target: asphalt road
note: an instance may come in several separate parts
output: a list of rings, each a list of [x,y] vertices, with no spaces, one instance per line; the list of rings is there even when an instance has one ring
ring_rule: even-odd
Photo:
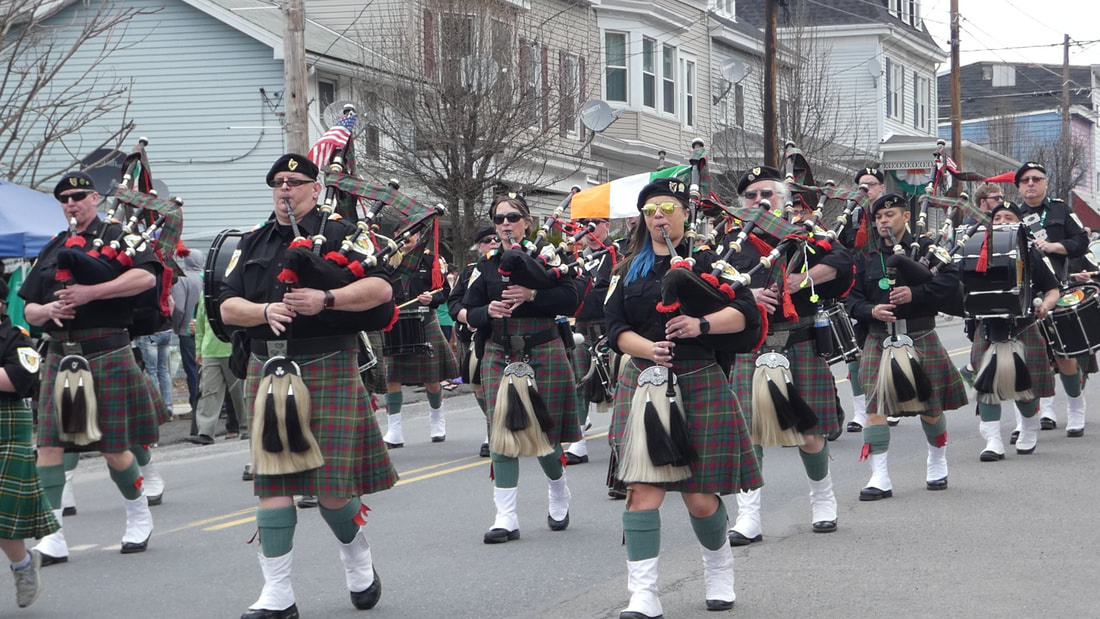
[[[889,460],[895,498],[873,503],[859,503],[857,494],[869,477],[869,465],[856,461],[862,443],[858,434],[846,434],[832,445],[832,470],[839,502],[839,531],[825,536],[811,533],[807,483],[796,451],[776,447],[765,452],[764,542],[736,549],[737,617],[850,617],[1098,616],[1093,592],[1100,575],[1094,556],[1100,544],[1096,523],[1100,420],[1092,411],[1085,437],[1070,440],[1064,434],[1064,398],[1058,388],[1059,429],[1042,433],[1035,454],[1018,457],[1011,448],[1004,462],[979,463],[982,445],[973,406],[948,414],[950,489],[931,493],[924,489],[926,442],[916,419],[907,419],[893,430]],[[373,611],[354,611],[348,599],[335,541],[316,510],[300,510],[292,580],[303,617],[512,617],[615,618],[628,599],[621,521],[623,503],[609,500],[605,491],[607,414],[596,415],[590,437],[591,462],[568,469],[573,498],[570,529],[552,533],[546,526],[546,484],[533,458],[521,462],[519,513],[522,539],[493,547],[481,541],[494,516],[488,460],[475,456],[484,431],[483,419],[470,394],[448,398],[448,437],[445,443],[429,443],[426,403],[406,406],[406,447],[391,453],[403,480],[396,488],[364,499],[371,509],[367,528],[384,593]],[[253,539],[255,497],[239,475],[248,458],[246,442],[219,440],[215,446],[197,447],[178,440],[189,421],[167,423],[165,437],[153,455],[167,483],[164,504],[153,508],[156,527],[147,553],[124,556],[117,553],[124,526],[123,505],[101,458],[82,459],[75,484],[79,514],[65,521],[72,560],[43,570],[45,590],[35,606],[18,612],[19,617],[139,618],[236,617],[255,600],[262,585]],[[661,597],[666,617],[715,616],[704,612],[701,557],[682,503],[671,493],[662,510]],[[957,365],[965,364],[967,345],[958,321],[941,323],[940,334]],[[15,608],[11,586],[0,591],[0,608]],[[1094,380],[1086,390],[1091,401],[1100,402]],[[849,387],[840,382],[841,399],[849,406]],[[1006,439],[1013,422],[1007,413],[1003,422]],[[726,498],[732,516],[737,501]]]

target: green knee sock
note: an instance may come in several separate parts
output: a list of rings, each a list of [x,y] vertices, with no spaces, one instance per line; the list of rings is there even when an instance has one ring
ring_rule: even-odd
[[[977,406],[978,414],[982,422],[987,422],[1000,421],[1002,413],[1001,403],[991,404],[979,402]]]
[[[384,399],[388,414],[391,415],[400,414],[403,401],[403,393],[399,391],[397,392],[389,393],[385,394]]]
[[[719,496],[718,501],[718,508],[714,514],[705,518],[690,517],[692,528],[699,542],[709,550],[717,550],[730,542],[727,533],[728,518],[724,503]],[[625,512],[629,513],[645,513],[643,512]],[[625,525],[625,514],[624,516],[624,527]]]
[[[947,436],[945,415],[940,414],[934,423],[928,423],[922,418],[921,427],[925,434],[928,444],[933,447],[942,447],[946,445]]]
[[[140,470],[136,457],[127,468],[121,471],[108,467],[111,478],[119,489],[122,495],[128,500],[134,500],[140,497],[142,492],[138,482],[140,478]]]
[[[554,480],[560,479],[564,471],[564,468],[561,461],[563,451],[560,443],[555,446],[554,451],[547,455],[538,457],[537,459],[544,472],[549,479]]]
[[[352,498],[345,507],[333,510],[320,505],[320,512],[323,518],[338,539],[343,544],[347,544],[354,540],[360,529],[360,524],[355,519],[361,508],[360,498]]]
[[[1071,375],[1061,374],[1059,375],[1061,382],[1068,397],[1078,397],[1081,393],[1081,386],[1082,382],[1081,377],[1082,371],[1079,364],[1079,368],[1077,373]]]
[[[67,472],[75,469],[78,465],[80,457],[80,454],[75,452],[68,452],[64,454],[63,459],[64,470]]]
[[[147,446],[139,445],[132,445],[129,450],[137,461],[139,466],[147,466],[151,459],[151,451]]]
[[[1038,413],[1039,407],[1039,399],[1037,398],[1027,402],[1023,402],[1017,401],[1016,405],[1018,410],[1024,418],[1032,418]]]
[[[869,454],[875,454],[886,453],[889,447],[890,437],[889,425],[884,424],[864,427],[862,431],[862,437],[866,445],[869,445]]]
[[[293,506],[269,509],[258,508],[256,512],[256,522],[259,530],[262,552],[265,557],[277,557],[285,555],[292,550],[292,545],[297,519],[296,512]]]
[[[860,362],[858,360],[847,363],[847,367],[849,372],[849,382],[853,396],[859,396],[864,394],[864,392],[859,377]]]
[[[434,393],[427,391],[426,392],[427,399],[430,407],[434,409],[440,409],[443,399],[443,395],[442,391]]]
[[[61,509],[62,505],[62,496],[65,479],[65,470],[63,465],[41,465],[37,467],[39,476],[46,498],[50,505],[51,509]]]
[[[658,510],[630,511],[624,511],[622,516],[624,535],[628,561],[638,561],[657,557],[659,553],[660,541],[660,515]]]
[[[519,470],[518,459],[501,455],[491,451],[491,458],[495,487],[500,488],[514,488],[518,486]]]
[[[810,480],[815,481],[819,481],[825,478],[829,473],[829,445],[827,441],[822,450],[816,453],[808,453],[799,448],[799,454],[802,460],[806,473]]]

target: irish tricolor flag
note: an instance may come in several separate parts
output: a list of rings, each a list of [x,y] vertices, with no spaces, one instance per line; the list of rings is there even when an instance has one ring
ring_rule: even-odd
[[[685,178],[690,172],[691,167],[687,165],[668,167],[656,172],[635,175],[619,179],[584,190],[572,196],[570,203],[570,215],[571,219],[584,218],[622,218],[638,216],[637,199],[641,189],[654,180],[671,177]]]

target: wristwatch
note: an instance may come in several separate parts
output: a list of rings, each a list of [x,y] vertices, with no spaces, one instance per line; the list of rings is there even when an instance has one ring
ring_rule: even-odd
[[[701,334],[707,334],[710,329],[710,324],[708,320],[704,317],[699,317],[699,328]]]
[[[335,298],[332,292],[328,290],[324,291],[324,296],[323,309],[333,309],[335,305]]]

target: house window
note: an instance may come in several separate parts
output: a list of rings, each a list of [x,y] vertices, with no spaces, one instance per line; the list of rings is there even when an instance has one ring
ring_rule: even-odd
[[[992,85],[994,88],[999,87],[1012,87],[1016,85],[1015,65],[1002,65],[993,65],[992,70]]]
[[[606,32],[605,37],[605,100],[619,102],[627,102],[627,76],[626,39],[627,35],[624,33]]]
[[[886,100],[886,109],[887,117],[904,121],[903,104],[904,80],[904,69],[903,67],[887,58],[886,63],[887,67],[886,72],[886,89],[887,93]]]
[[[888,0],[889,11],[893,16],[901,18],[901,4],[907,0]]]
[[[559,98],[559,105],[560,135],[565,136],[572,134],[580,136],[579,118],[577,110],[583,98],[582,57],[561,51],[559,54],[560,87]]]
[[[919,0],[906,0],[909,5],[909,11],[911,19],[910,24],[915,27],[919,28],[921,23],[920,12],[920,5]]]
[[[744,90],[741,84],[734,85],[735,125],[738,127],[744,127],[745,119],[745,107]]]
[[[326,80],[319,80],[317,86],[318,92],[317,96],[318,104],[318,111],[323,112],[330,105],[336,101],[336,91],[337,87],[335,82]]]
[[[655,39],[643,37],[642,62],[643,105],[646,107],[656,109],[656,90],[657,86],[656,81],[656,50],[657,44]]]
[[[919,77],[919,75],[914,71],[914,129],[928,130],[929,124],[930,79]]]
[[[688,127],[695,127],[695,74],[696,62],[684,60],[684,82],[685,86],[684,115],[684,124]]]
[[[540,68],[541,52],[539,44],[535,41],[523,39],[521,43],[521,82],[522,88],[521,101],[523,106],[528,113],[532,125],[536,125],[539,121],[541,109],[541,100],[540,91],[542,84],[541,80],[542,76]]]
[[[675,48],[671,46],[665,45],[662,49],[662,85],[663,83],[662,95],[663,111],[670,114],[676,114],[676,88],[675,69],[676,65],[675,60]]]
[[[736,4],[735,0],[713,0],[712,9],[718,14],[730,19],[736,19],[736,12],[735,8]]]

